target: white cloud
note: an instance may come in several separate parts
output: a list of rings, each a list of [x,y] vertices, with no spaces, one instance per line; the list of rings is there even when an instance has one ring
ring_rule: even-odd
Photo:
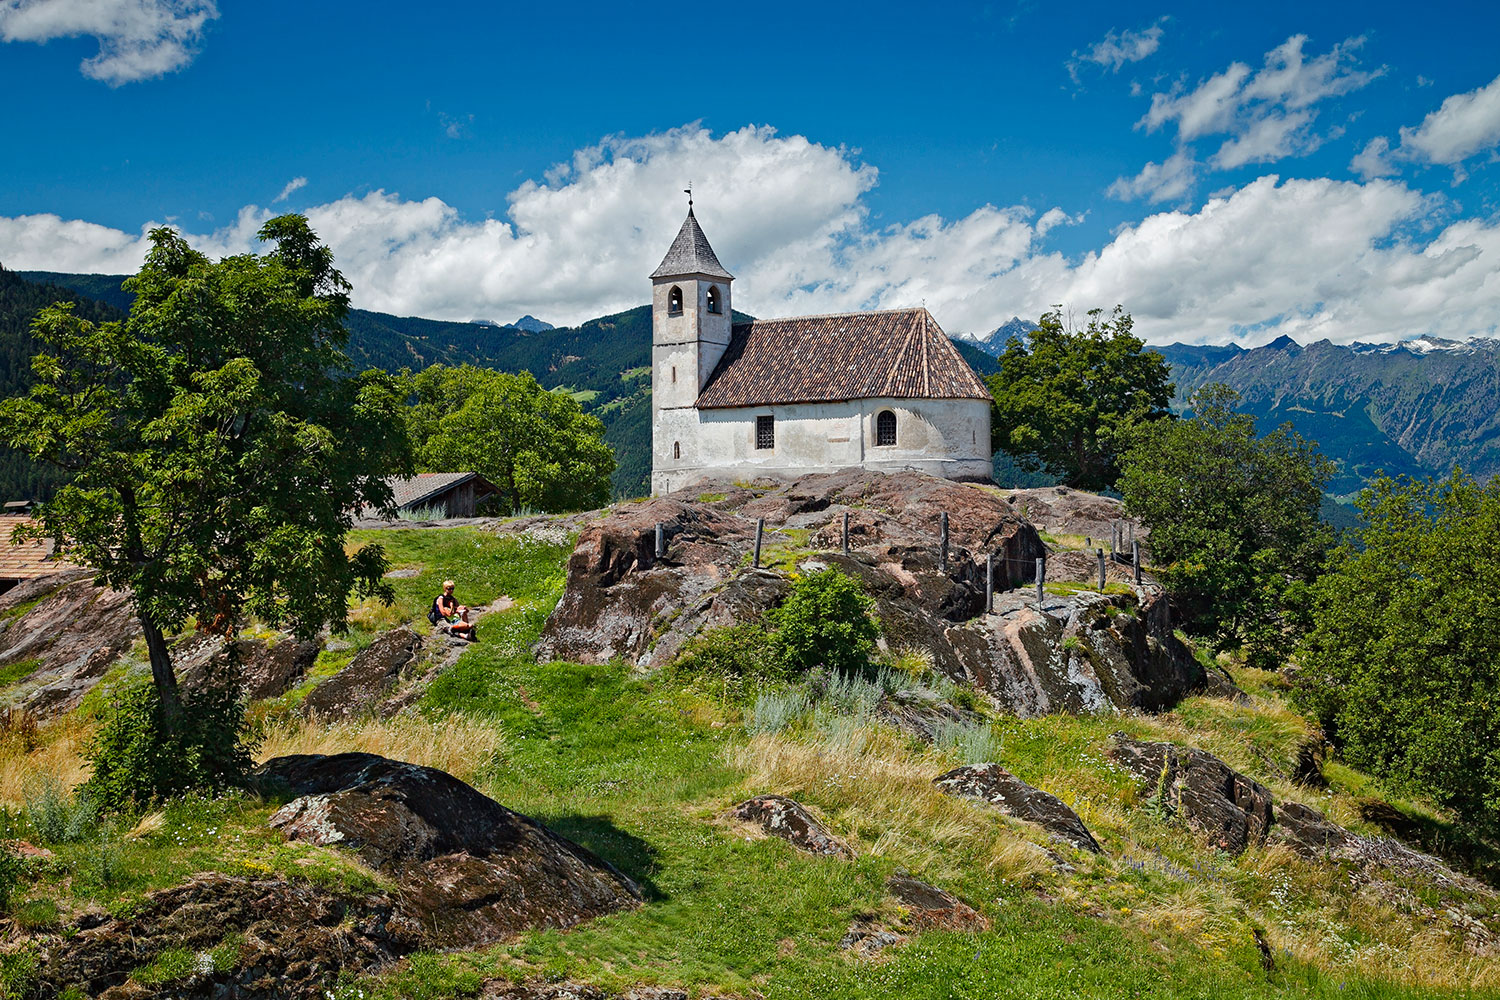
[[[1394,175],[1399,171],[1390,161],[1390,143],[1386,137],[1376,137],[1368,142],[1362,151],[1351,160],[1350,169],[1367,179]]]
[[[1175,125],[1179,157],[1196,140],[1215,135],[1228,135],[1206,164],[1222,170],[1309,154],[1342,130],[1320,133],[1315,128],[1318,103],[1365,86],[1384,72],[1383,68],[1368,72],[1355,69],[1355,54],[1364,41],[1360,37],[1344,41],[1323,55],[1309,59],[1303,54],[1307,36],[1295,35],[1265,54],[1260,70],[1238,62],[1190,88],[1179,83],[1166,92],[1153,93],[1150,107],[1139,124],[1149,132]],[[1129,183],[1122,180],[1111,191],[1129,189]],[[1158,187],[1145,184],[1143,193],[1154,193]],[[1149,164],[1142,175],[1148,178],[1155,164]]]
[[[1118,33],[1111,29],[1101,41],[1097,42],[1082,53],[1075,51],[1067,64],[1069,72],[1075,82],[1079,80],[1079,71],[1083,63],[1092,63],[1116,73],[1127,64],[1141,61],[1158,50],[1163,34],[1164,17],[1146,28],[1139,30],[1126,30]]]
[[[306,186],[308,182],[307,178],[303,176],[299,176],[288,182],[277,196],[273,199],[273,203],[279,203],[285,201],[295,192]]]
[[[1400,128],[1400,146],[1392,149],[1389,140],[1382,137],[1372,141],[1350,166],[1367,177],[1395,171],[1390,161],[1396,160],[1449,166],[1453,169],[1456,183],[1466,178],[1465,161],[1478,154],[1500,147],[1500,76],[1487,85],[1469,92],[1448,97],[1438,109],[1428,114],[1419,126]]]
[[[80,69],[87,76],[113,86],[158,77],[186,66],[194,57],[207,24],[219,16],[215,0],[0,0],[0,40],[44,43],[55,38],[93,36],[99,43],[99,53],[81,63]]]
[[[555,323],[572,323],[645,303],[650,295],[648,278],[681,222],[685,181],[693,180],[699,219],[735,280],[735,307],[763,317],[926,303],[950,332],[986,331],[1012,315],[1035,317],[1056,302],[1082,309],[1122,303],[1151,341],[1227,340],[1238,331],[1256,343],[1286,333],[1301,339],[1388,341],[1420,332],[1456,338],[1495,331],[1500,322],[1500,220],[1458,219],[1437,230],[1423,228],[1453,207],[1393,181],[1281,180],[1271,175],[1214,196],[1199,206],[1155,213],[1120,229],[1101,247],[1072,260],[1046,246],[1049,232],[1079,219],[1061,208],[984,205],[954,220],[934,215],[892,225],[876,225],[865,206],[878,173],[848,150],[753,126],[720,136],[691,126],[645,137],[611,137],[511,193],[505,218],[468,220],[439,198],[410,200],[385,190],[351,195],[306,210],[316,231],[332,246],[360,307],[459,320],[531,313]],[[139,267],[148,226],[136,234],[50,215],[0,218],[0,260],[11,268],[120,273]],[[208,253],[244,252],[271,210],[251,205],[229,227],[188,238]]]
[[[1185,196],[1195,182],[1197,166],[1190,149],[1180,148],[1163,163],[1148,162],[1134,178],[1118,177],[1105,192],[1110,196],[1122,200],[1134,200],[1144,198],[1153,203],[1176,200]]]

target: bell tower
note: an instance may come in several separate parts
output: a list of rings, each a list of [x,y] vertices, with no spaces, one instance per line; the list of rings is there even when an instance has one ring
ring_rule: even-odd
[[[730,343],[732,331],[731,284],[734,278],[720,263],[696,219],[690,193],[688,214],[664,259],[650,277],[653,284],[652,332],[653,336],[652,404],[653,414],[653,493],[667,492],[685,483],[688,473],[701,468],[696,401]]]

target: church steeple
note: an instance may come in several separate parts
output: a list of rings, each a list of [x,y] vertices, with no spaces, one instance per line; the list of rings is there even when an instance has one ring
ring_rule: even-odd
[[[683,277],[696,274],[728,281],[734,278],[719,261],[696,219],[691,203],[687,215],[671,246],[658,268],[649,276],[652,280],[675,277]]]

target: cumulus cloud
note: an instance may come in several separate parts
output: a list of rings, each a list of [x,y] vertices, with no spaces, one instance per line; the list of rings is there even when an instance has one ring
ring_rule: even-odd
[[[1153,203],[1178,200],[1185,196],[1191,189],[1196,180],[1197,166],[1190,149],[1180,148],[1163,163],[1148,162],[1134,178],[1117,178],[1106,191],[1109,196],[1123,200],[1145,199]]]
[[[1465,162],[1476,155],[1493,150],[1500,145],[1500,76],[1487,85],[1470,92],[1449,96],[1438,109],[1428,114],[1419,126],[1400,128],[1400,146],[1393,149],[1388,139],[1381,137],[1373,140],[1351,164],[1351,168],[1367,177],[1387,175],[1394,172],[1393,160],[1443,165],[1453,168],[1456,183],[1466,178]]]
[[[1179,199],[1191,191],[1200,166],[1220,171],[1310,154],[1330,139],[1342,134],[1341,127],[1321,132],[1316,128],[1317,104],[1365,86],[1385,70],[1362,71],[1355,66],[1355,56],[1364,39],[1349,39],[1316,58],[1305,55],[1306,35],[1294,35],[1266,54],[1259,70],[1238,62],[1190,87],[1181,82],[1152,95],[1150,107],[1137,126],[1151,132],[1175,127],[1175,153],[1162,163],[1148,162],[1135,177],[1119,177],[1106,192],[1114,197],[1159,202]],[[1194,150],[1196,141],[1225,135],[1216,151],[1199,164]]]
[[[285,201],[296,191],[306,186],[308,182],[307,178],[303,176],[299,176],[288,182],[277,196],[273,199],[273,203],[277,203]]]
[[[878,225],[865,207],[879,174],[850,150],[751,126],[720,136],[690,126],[645,137],[612,136],[511,192],[504,218],[467,219],[439,198],[411,199],[383,190],[353,194],[306,210],[315,230],[332,246],[362,308],[459,320],[529,314],[569,324],[643,304],[649,297],[648,278],[681,223],[685,181],[692,179],[701,223],[735,280],[734,305],[760,317],[926,304],[950,332],[985,332],[1012,315],[1036,316],[1056,302],[1080,309],[1121,303],[1134,314],[1138,331],[1152,341],[1265,341],[1286,332],[1299,339],[1390,340],[1419,333],[1455,337],[1494,332],[1500,322],[1500,220],[1459,219],[1431,229],[1453,206],[1394,181],[1281,180],[1271,175],[1213,197],[1198,206],[1154,213],[1115,232],[1104,246],[1071,259],[1047,245],[1049,232],[1080,219],[1061,208],[983,205],[957,219],[934,216]],[[0,218],[0,261],[13,268],[124,274],[140,266],[149,225],[134,233],[49,215]],[[188,238],[210,254],[244,252],[272,209],[251,205],[225,228]]]
[[[1097,42],[1081,53],[1075,50],[1066,66],[1075,83],[1079,81],[1079,72],[1084,63],[1091,63],[1117,73],[1127,64],[1141,61],[1155,52],[1159,48],[1163,34],[1164,17],[1146,28],[1139,30],[1126,30],[1118,33],[1111,29],[1101,41]]]
[[[55,38],[89,36],[98,40],[99,52],[81,63],[80,69],[87,76],[113,86],[158,77],[186,66],[195,56],[207,24],[219,16],[215,0],[0,0],[0,40],[44,43]]]

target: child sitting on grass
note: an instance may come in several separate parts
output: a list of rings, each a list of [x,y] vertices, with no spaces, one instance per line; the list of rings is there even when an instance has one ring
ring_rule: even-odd
[[[433,623],[445,622],[452,633],[473,641],[477,637],[474,624],[468,621],[469,608],[458,603],[454,594],[455,580],[444,580],[442,593],[434,600],[432,611]]]

